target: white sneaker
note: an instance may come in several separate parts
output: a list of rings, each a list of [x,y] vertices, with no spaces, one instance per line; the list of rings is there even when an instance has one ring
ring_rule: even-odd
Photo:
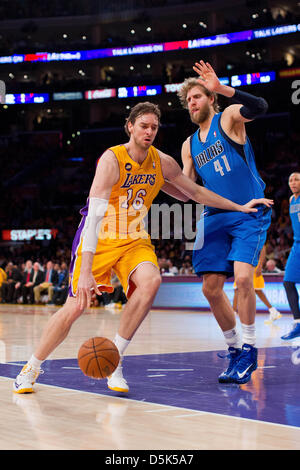
[[[13,385],[13,389],[14,393],[22,394],[23,393],[32,393],[34,392],[33,387],[34,384],[39,375],[43,373],[44,372],[40,369],[38,370],[33,368],[32,366],[27,363],[23,368],[18,376],[17,376],[15,381]]]
[[[271,307],[269,310],[270,314],[268,320],[265,321],[265,324],[271,324],[272,322],[277,320],[281,318],[282,316],[280,312],[274,307]]]
[[[121,359],[116,369],[112,374],[112,375],[108,377],[107,382],[108,388],[111,390],[125,393],[129,391],[129,387],[126,381],[123,376],[122,369],[122,364]]]

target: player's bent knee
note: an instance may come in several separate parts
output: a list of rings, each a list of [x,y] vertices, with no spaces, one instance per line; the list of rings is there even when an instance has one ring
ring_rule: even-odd
[[[144,292],[146,292],[151,296],[156,294],[161,284],[162,280],[160,274],[156,274],[158,275],[154,275],[147,279],[147,281],[144,287]]]
[[[162,279],[160,275],[161,274],[157,274],[157,275],[151,277],[151,279],[149,281],[150,288],[154,291],[157,291],[161,285]]]
[[[211,283],[206,283],[204,282],[203,284],[202,291],[205,297],[209,300],[217,299],[218,297],[222,295],[223,289],[219,286],[214,285]]]
[[[246,290],[254,289],[253,288],[253,278],[248,276],[237,276],[235,280],[236,282],[237,289]]]
[[[67,301],[61,309],[62,315],[63,315],[66,322],[71,324],[80,317],[83,313],[85,309],[78,306],[76,300],[76,298],[72,297],[68,297]]]
[[[84,311],[84,309],[81,309],[77,307],[72,308],[74,309],[66,309],[64,313],[63,314],[63,320],[65,324],[66,327],[70,327],[82,314]]]

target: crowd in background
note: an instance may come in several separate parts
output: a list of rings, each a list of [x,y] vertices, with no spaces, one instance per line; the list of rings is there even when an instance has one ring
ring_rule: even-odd
[[[61,305],[65,302],[68,294],[68,283],[69,279],[68,270],[68,266],[66,262],[58,263],[54,263],[50,260],[44,265],[37,261],[34,262],[29,259],[24,263],[17,265],[10,261],[4,267],[0,268],[0,298],[2,303],[12,303],[33,304],[38,305],[43,303]]]

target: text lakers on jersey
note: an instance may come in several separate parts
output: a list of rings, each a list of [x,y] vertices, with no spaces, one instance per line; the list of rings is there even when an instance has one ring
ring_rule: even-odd
[[[131,238],[148,237],[143,220],[146,216],[151,206],[152,202],[165,182],[162,173],[159,155],[155,147],[151,146],[145,159],[141,164],[134,161],[129,155],[124,144],[109,148],[114,154],[118,161],[120,174],[119,181],[113,186],[109,202],[108,209],[103,221],[100,234],[102,238],[122,239]]]

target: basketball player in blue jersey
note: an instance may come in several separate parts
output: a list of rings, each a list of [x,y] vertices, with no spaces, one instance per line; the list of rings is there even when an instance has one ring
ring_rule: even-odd
[[[289,180],[289,186],[293,194],[290,198],[290,206],[289,210],[294,236],[294,242],[287,261],[284,278],[284,286],[290,308],[294,318],[294,324],[290,332],[280,338],[284,340],[290,340],[300,336],[300,318],[299,297],[296,285],[296,283],[300,283],[300,172],[295,172],[290,175]]]
[[[226,383],[231,382],[241,384],[248,382],[252,373],[257,367],[256,333],[255,328],[256,301],[253,283],[253,274],[266,238],[267,230],[270,224],[271,209],[261,205],[257,213],[243,217],[230,211],[206,207],[203,215],[204,219],[198,223],[198,229],[193,254],[193,267],[198,276],[203,276],[203,292],[222,331],[229,350],[229,366],[219,377],[219,382]],[[201,78],[187,78],[179,90],[178,95],[184,107],[188,109],[192,122],[199,126],[196,132],[185,141],[182,148],[183,173],[195,181],[200,176],[205,187],[240,204],[250,199],[264,197],[265,185],[257,171],[252,147],[246,133],[245,124],[266,112],[268,107],[265,100],[228,86],[222,86],[211,64],[201,61],[192,68]],[[242,342],[237,331],[234,311],[223,289],[226,278],[234,275],[239,292],[238,310],[242,328]],[[217,101],[217,94],[233,99],[235,104],[229,105],[223,112],[219,112]]]

